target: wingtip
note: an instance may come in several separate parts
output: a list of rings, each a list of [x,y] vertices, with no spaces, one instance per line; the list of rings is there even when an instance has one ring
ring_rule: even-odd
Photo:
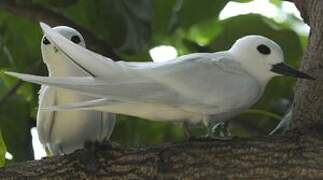
[[[43,22],[39,22],[40,26],[43,30],[46,29],[51,28],[49,25]]]
[[[14,77],[18,79],[20,79],[24,81],[31,82],[35,82],[31,80],[32,75],[20,73],[14,72],[5,71],[7,72],[3,72],[6,74],[10,76]]]
[[[7,71],[5,71],[4,74],[15,77],[18,77],[19,73]]]
[[[43,78],[40,76],[34,75],[21,73],[13,72],[5,71],[7,72],[3,72],[8,75],[22,80],[25,81],[39,84],[38,79],[39,78]]]
[[[43,32],[43,34],[48,34],[48,33],[51,29],[51,27],[47,24],[43,22],[39,22],[41,28]]]

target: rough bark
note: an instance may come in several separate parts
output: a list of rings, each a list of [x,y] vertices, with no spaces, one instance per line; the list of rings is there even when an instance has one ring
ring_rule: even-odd
[[[301,65],[301,69],[306,72],[307,72],[318,79],[315,81],[310,81],[298,80],[296,87],[295,98],[292,117],[293,123],[293,128],[301,128],[310,124],[318,124],[322,120],[323,106],[323,83],[321,79],[323,79],[323,43],[322,39],[323,33],[323,1],[317,0],[296,0],[295,3],[299,10],[300,10],[305,21],[310,25],[311,29],[309,39],[308,46],[304,54],[303,60]]]
[[[0,179],[43,178],[82,179],[95,179],[99,178],[116,179],[233,179],[323,179],[323,146],[321,118],[323,91],[322,79],[323,55],[323,43],[321,43],[323,24],[323,0],[294,0],[305,20],[312,27],[309,39],[309,45],[305,53],[301,69],[317,78],[317,81],[298,81],[293,112],[293,125],[294,129],[284,136],[277,136],[248,139],[237,138],[229,141],[204,140],[190,141],[174,144],[166,144],[148,147],[130,149],[118,146],[113,146],[108,143],[92,146],[69,155],[49,158],[39,161],[31,161],[9,166],[0,170]]]
[[[300,132],[295,133],[300,135],[296,137],[293,133],[283,137],[268,137],[253,139],[235,139],[228,141],[203,140],[195,141],[189,141],[176,144],[167,144],[150,147],[132,149],[116,146],[112,146],[108,143],[90,146],[85,149],[70,155],[50,158],[39,161],[32,161],[14,165],[5,168],[0,171],[0,179],[11,178],[15,179],[32,178],[91,179],[204,179],[296,179],[323,179],[323,143],[321,134],[317,134],[317,129],[311,129],[312,133],[308,134],[304,134]]]

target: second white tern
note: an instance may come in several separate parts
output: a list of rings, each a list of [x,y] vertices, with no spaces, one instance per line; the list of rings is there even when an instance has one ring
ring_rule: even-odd
[[[37,115],[37,129],[41,143],[54,155],[67,154],[83,147],[85,141],[102,141],[109,138],[113,130],[115,123],[115,115],[111,113],[101,112],[93,110],[89,111],[82,111],[78,110],[68,111],[61,111],[57,112],[40,110],[45,107],[52,106],[64,103],[71,103],[77,101],[83,101],[90,100],[92,97],[77,92],[55,87],[51,87],[43,85],[39,93],[39,107]],[[65,77],[69,76],[84,77],[90,76],[88,74],[70,61],[67,56],[58,49],[43,35],[41,46],[42,58],[48,69],[49,77]],[[85,47],[85,42],[82,36],[79,32],[72,28],[64,26],[59,26],[52,29],[62,35],[67,41],[71,42],[80,47]]]

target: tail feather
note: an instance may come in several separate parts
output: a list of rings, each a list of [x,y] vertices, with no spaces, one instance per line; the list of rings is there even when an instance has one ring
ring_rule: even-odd
[[[89,91],[87,90],[91,87],[98,86],[103,86],[105,82],[102,82],[91,77],[48,77],[33,75],[19,73],[13,72],[5,72],[5,74],[12,76],[25,81],[41,85],[57,86],[58,87],[64,88],[81,92],[81,93],[89,95],[95,97],[100,97],[104,96],[97,93]]]
[[[42,84],[47,85],[72,85],[81,85],[79,86],[86,85],[92,86],[95,85],[102,85],[106,84],[102,81],[97,80],[91,77],[49,77],[26,74],[14,72],[5,72],[5,74],[12,76],[25,81],[34,83],[42,85]]]
[[[58,111],[75,110],[89,110],[93,109],[97,107],[110,105],[110,104],[118,102],[111,99],[105,98],[101,98],[97,99],[74,103],[69,104],[65,104],[54,106],[44,107],[39,110],[52,111]]]

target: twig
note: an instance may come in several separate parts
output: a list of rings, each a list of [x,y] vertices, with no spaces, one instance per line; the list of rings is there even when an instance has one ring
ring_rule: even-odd
[[[23,83],[23,81],[21,80],[19,80],[10,88],[9,89],[0,99],[0,106],[5,103],[6,100],[11,96],[16,93],[16,92],[20,87]],[[30,67],[26,70],[26,73],[30,73],[33,72],[39,68],[41,63],[40,63],[41,61],[39,60]]]

